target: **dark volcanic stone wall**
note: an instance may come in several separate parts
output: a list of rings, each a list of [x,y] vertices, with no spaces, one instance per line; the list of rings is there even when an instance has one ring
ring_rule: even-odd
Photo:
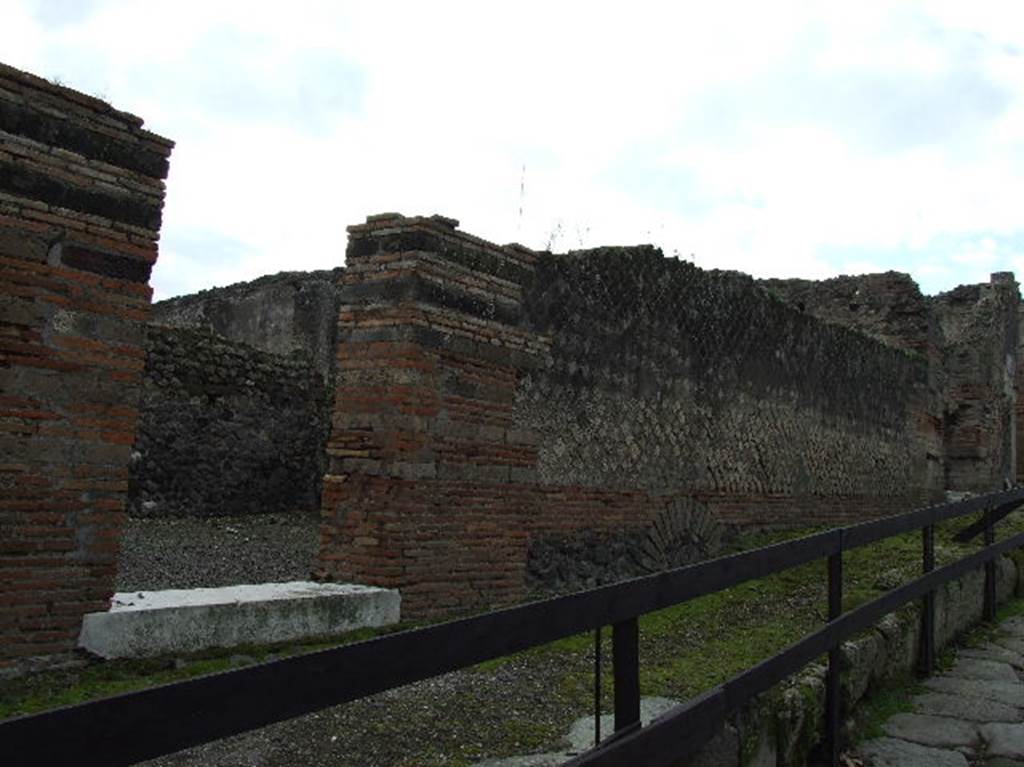
[[[758,283],[797,308],[823,321],[857,329],[885,343],[911,351],[926,353],[937,341],[938,328],[930,310],[929,302],[910,275],[893,271],[883,273],[840,277],[819,281],[796,279],[777,279],[763,280]]]
[[[338,310],[338,282],[344,269],[305,272],[285,272],[222,288],[215,288],[153,304],[153,322],[160,325],[207,330],[234,341],[277,354],[303,354],[326,380],[332,375]]]
[[[1006,479],[1013,479],[1016,432],[1021,428],[1015,404],[1019,359],[1019,292],[1012,274],[994,274],[989,284],[961,286],[952,291],[932,297],[923,296],[909,275],[890,271],[883,274],[848,276],[817,282],[804,280],[766,280],[761,283],[792,305],[825,322],[851,327],[893,346],[923,354],[929,362],[929,385],[936,430],[943,435],[942,455],[945,468],[945,487],[950,490],[983,492],[1000,488]]]
[[[604,249],[538,257],[534,281],[524,289],[524,314],[529,328],[552,339],[551,365],[522,379],[516,398],[516,421],[540,433],[539,481],[595,487],[637,487],[655,493],[678,492],[747,498],[748,514],[734,508],[737,516],[754,518],[766,496],[831,498],[884,497],[923,500],[941,492],[941,466],[926,456],[939,451],[937,436],[922,428],[928,417],[928,367],[926,359],[887,347],[857,332],[821,322],[773,297],[745,274],[703,271],[686,262],[667,259],[651,247]],[[791,507],[795,523],[804,514]]]
[[[324,444],[329,429],[330,405],[322,377],[299,355],[279,356],[228,341],[205,332],[149,326],[146,347],[146,362],[138,434],[133,453],[128,511],[135,516],[209,516],[317,509],[324,468]]]

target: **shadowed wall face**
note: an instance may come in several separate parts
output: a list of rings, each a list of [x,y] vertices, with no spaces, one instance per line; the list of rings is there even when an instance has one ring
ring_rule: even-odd
[[[148,276],[155,261],[171,142],[143,129],[141,120],[98,100],[0,64],[0,342],[0,652],[0,668],[27,664],[32,657],[55,657],[74,648],[83,613],[107,608],[113,588],[128,479],[129,452],[135,438],[139,384],[144,362],[143,324],[148,318],[151,295]]]
[[[802,523],[841,520],[849,503],[862,515],[855,499],[890,497],[924,503],[942,490],[938,464],[930,468],[927,453],[942,447],[934,434],[929,435],[928,364],[856,332],[815,320],[770,295],[749,276],[734,272],[708,272],[646,246],[539,256],[534,278],[524,291],[524,315],[529,326],[551,338],[550,364],[525,377],[518,391],[516,417],[543,436],[538,468],[541,482],[698,494],[719,507],[726,521]],[[791,507],[777,511],[773,498]],[[736,504],[747,497],[747,512]]]
[[[203,517],[317,510],[325,464],[324,446],[330,426],[331,411],[327,388],[318,372],[299,355],[276,355],[202,331],[151,325],[147,328],[145,365],[138,428],[132,456],[128,506],[129,515],[143,517]]]
[[[1001,488],[1005,480],[1020,476],[1020,458],[1016,450],[1018,431],[1024,426],[1017,395],[1020,372],[1020,294],[1012,273],[995,273],[988,284],[966,285],[935,296],[923,296],[909,275],[889,271],[883,274],[845,276],[821,281],[797,280],[766,280],[761,283],[794,306],[824,322],[855,328],[889,345],[926,358],[929,366],[929,387],[937,428],[942,435],[941,455],[945,489],[955,491],[986,492]]]

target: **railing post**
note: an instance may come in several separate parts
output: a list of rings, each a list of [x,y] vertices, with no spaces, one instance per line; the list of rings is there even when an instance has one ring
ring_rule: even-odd
[[[920,657],[920,669],[922,674],[927,675],[931,674],[935,667],[935,590],[927,592],[923,598],[922,611]],[[922,534],[923,554],[922,569],[924,573],[931,572],[935,566],[934,541],[934,525],[929,525],[922,528]]]
[[[826,688],[826,738],[827,750],[826,761],[833,767],[838,767],[840,751],[840,706],[841,702],[840,645],[829,649]],[[836,620],[842,613],[843,568],[842,563],[843,539],[843,531],[839,529],[839,550],[828,557],[828,621]]]
[[[602,650],[601,646],[602,636],[602,627],[598,626],[595,630],[594,637],[594,715],[595,719],[594,724],[594,744],[595,748],[600,744],[601,738],[602,678]]]
[[[983,617],[985,621],[994,622],[996,615],[996,563],[994,559],[985,563],[984,569],[985,573],[984,596]],[[993,510],[990,506],[984,511],[985,517],[984,544],[986,547],[991,546],[994,542]]]
[[[613,625],[613,659],[616,735],[621,734],[626,728],[640,727],[639,645],[638,618],[632,618]]]

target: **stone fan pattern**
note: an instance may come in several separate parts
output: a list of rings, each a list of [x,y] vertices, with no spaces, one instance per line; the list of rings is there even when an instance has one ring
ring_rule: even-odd
[[[590,532],[568,536],[546,536],[536,539],[529,548],[527,562],[527,578],[530,590],[539,593],[563,592],[605,584],[688,565],[714,557],[721,551],[724,528],[714,518],[705,505],[691,498],[672,500],[646,527],[619,533],[603,533]]]

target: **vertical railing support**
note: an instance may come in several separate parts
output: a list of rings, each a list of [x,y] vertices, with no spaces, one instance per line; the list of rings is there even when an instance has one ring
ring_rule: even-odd
[[[601,646],[602,638],[602,627],[598,626],[595,630],[594,635],[594,744],[595,748],[600,744],[601,738],[602,680],[602,650]]]
[[[920,670],[923,675],[930,675],[935,667],[935,590],[926,593],[923,598],[922,607],[920,658]],[[935,566],[934,539],[934,525],[929,525],[922,528],[922,545],[923,549],[922,564],[923,573],[931,572]]]
[[[994,559],[986,562],[984,569],[985,575],[983,616],[985,621],[994,622],[996,615],[996,563]],[[993,512],[991,507],[985,510],[984,546],[988,547],[994,543],[994,535]]]
[[[625,730],[640,726],[639,643],[638,618],[632,618],[613,625],[613,659],[616,736]]]
[[[840,647],[837,646],[829,650],[826,686],[826,740],[828,751],[825,761],[833,767],[838,767],[840,752],[840,706],[841,702]],[[843,540],[843,531],[839,530],[839,550],[828,557],[828,621],[836,620],[842,614],[843,568],[842,562]]]

